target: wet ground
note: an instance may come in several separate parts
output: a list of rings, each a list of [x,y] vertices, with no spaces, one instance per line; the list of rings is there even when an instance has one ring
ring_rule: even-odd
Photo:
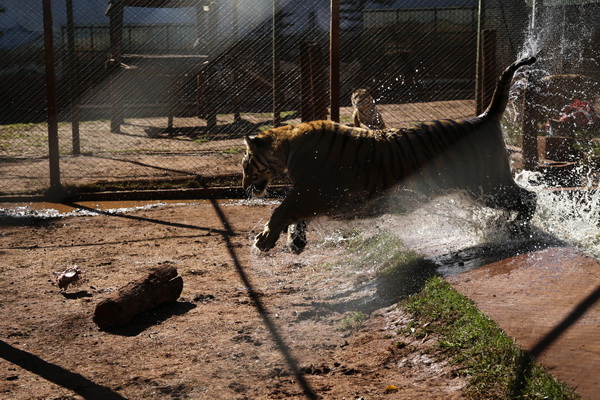
[[[490,317],[525,349],[531,352],[554,376],[573,387],[585,399],[600,399],[600,263],[596,260],[585,256],[569,247],[551,247],[543,250],[534,251],[498,261],[474,270],[450,277],[448,281],[458,290],[476,302],[477,307]],[[525,377],[528,371],[526,364],[522,370]]]

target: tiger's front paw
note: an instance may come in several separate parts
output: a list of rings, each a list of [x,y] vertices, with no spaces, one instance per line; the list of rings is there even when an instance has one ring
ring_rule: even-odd
[[[269,228],[265,227],[264,231],[257,235],[254,244],[255,247],[264,252],[268,251],[274,247],[276,242],[278,238],[278,235],[273,235]]]

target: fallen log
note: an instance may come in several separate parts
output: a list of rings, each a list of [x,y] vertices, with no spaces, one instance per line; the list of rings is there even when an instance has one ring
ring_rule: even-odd
[[[94,313],[93,320],[99,328],[104,330],[122,327],[129,323],[135,316],[142,312],[147,311],[161,304],[177,301],[183,289],[183,280],[181,276],[177,276],[177,269],[169,264],[151,269],[147,276],[131,282],[118,290],[97,305]]]

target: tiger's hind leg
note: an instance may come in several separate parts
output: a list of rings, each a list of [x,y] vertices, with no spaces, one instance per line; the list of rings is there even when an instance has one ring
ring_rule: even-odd
[[[287,237],[287,242],[289,247],[294,254],[298,254],[302,253],[307,244],[306,232],[307,226],[307,220],[299,220],[296,224],[292,224],[288,226]]]
[[[528,227],[531,220],[536,210],[537,202],[536,204],[537,197],[535,193],[526,189],[522,188],[515,183],[508,185],[504,185],[497,187],[490,193],[485,196],[485,204],[490,207],[504,209],[510,211],[516,211],[517,215],[511,223],[515,229],[521,230]]]

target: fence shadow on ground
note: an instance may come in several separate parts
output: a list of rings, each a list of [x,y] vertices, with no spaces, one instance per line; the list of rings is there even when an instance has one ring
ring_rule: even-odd
[[[15,348],[0,339],[0,358],[5,360],[62,387],[72,391],[87,400],[124,400],[125,398],[108,388],[100,385],[77,373],[70,371],[59,366],[48,362],[37,356],[28,352]]]
[[[518,362],[516,370],[516,376],[511,386],[511,398],[515,399],[522,398],[527,385],[527,382],[533,371],[533,366],[537,358],[554,343],[572,326],[585,315],[585,313],[595,305],[600,299],[600,285],[575,307],[571,311],[567,316],[534,345],[532,349],[523,353]]]

